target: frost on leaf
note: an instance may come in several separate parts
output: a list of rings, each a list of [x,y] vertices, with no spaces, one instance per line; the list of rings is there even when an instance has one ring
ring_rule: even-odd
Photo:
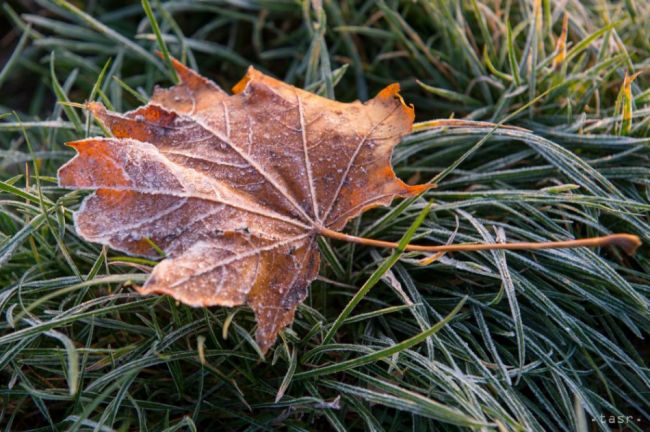
[[[162,248],[168,257],[158,264],[139,292],[166,294],[190,306],[232,306],[246,304],[254,310],[258,324],[256,338],[263,352],[273,344],[278,333],[292,322],[297,305],[306,297],[308,286],[318,273],[319,255],[315,239],[323,227],[340,231],[350,219],[371,207],[389,204],[394,197],[418,193],[425,186],[409,186],[396,178],[390,164],[392,150],[402,136],[411,130],[414,112],[398,96],[399,85],[390,85],[369,102],[342,103],[329,100],[280,82],[252,68],[229,95],[213,83],[175,61],[181,83],[169,89],[157,89],[148,105],[124,114],[109,112],[99,103],[87,103],[88,109],[113,133],[111,138],[91,138],[69,143],[79,153],[58,171],[61,187],[96,190],[84,202],[73,218],[80,237],[135,255],[158,257],[150,242]]]

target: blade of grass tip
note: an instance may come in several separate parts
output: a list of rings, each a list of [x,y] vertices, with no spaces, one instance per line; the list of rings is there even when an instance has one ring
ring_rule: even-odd
[[[155,57],[140,46],[103,24],[74,5],[65,0],[54,0],[55,4],[59,5],[75,15],[84,22],[97,31],[133,52],[141,57],[142,57],[162,71],[164,71],[164,69],[160,63]]]
[[[104,245],[102,249],[86,277],[85,276],[85,281],[93,280],[99,273],[102,267],[106,264],[106,270],[108,274],[109,268],[107,264],[107,247]],[[78,290],[74,304],[75,306],[81,303],[86,296],[86,295],[90,287],[86,287]]]
[[[67,370],[66,379],[68,383],[69,393],[71,396],[75,396],[79,389],[79,380],[80,376],[79,361],[79,354],[73,341],[61,332],[55,330],[51,330],[44,333],[47,336],[49,336],[58,340],[62,343],[65,349],[67,358]]]
[[[53,226],[49,215],[49,211],[45,206],[40,179],[40,174],[36,156],[33,149],[29,136],[24,128],[22,128],[23,135],[29,151],[32,160],[39,199],[39,205],[44,216],[45,216],[45,220],[52,235],[55,239],[64,258],[75,275],[81,280],[84,280],[81,273],[74,262],[65,244]],[[14,116],[20,125],[21,121],[19,116],[15,111]]]
[[[106,74],[111,63],[112,59],[109,58],[100,72],[88,98],[88,101],[94,101],[97,94],[100,90]],[[86,125],[85,123],[86,136],[90,135],[91,117],[90,113],[86,113]]]
[[[513,77],[505,73],[498,70],[491,61],[490,56],[488,52],[487,47],[485,47],[483,52],[483,56],[484,62],[489,71],[497,77],[505,81],[511,82],[513,81]]]
[[[55,69],[55,54],[53,50],[50,57],[50,72],[53,89],[57,98],[61,102],[70,103],[70,101],[62,86],[60,84],[56,76]],[[74,125],[77,132],[83,132],[83,126],[80,118],[76,112],[71,106],[66,104],[61,104],[68,118]]]
[[[482,428],[479,430],[493,430],[494,424],[486,423],[450,406],[444,405],[426,396],[374,377],[351,370],[351,375],[361,380],[366,385],[362,387],[340,382],[324,381],[325,385],[339,391],[358,397],[369,403],[374,403],[394,408],[399,412],[404,411],[438,420],[447,423],[455,425],[469,427],[473,429]]]
[[[322,79],[317,82],[315,82],[305,88],[307,90],[322,96],[326,97],[327,93],[326,84]],[[332,71],[332,84],[335,88],[337,86],[345,74],[350,65],[346,64]]]
[[[465,295],[449,314],[430,328],[412,337],[401,342],[375,352],[356,358],[303,372],[298,373],[294,375],[295,380],[310,378],[323,375],[335,373],[358,367],[367,364],[376,362],[381,359],[388,357],[417,345],[436,333],[451,321],[463,307],[468,297]]]
[[[404,249],[411,239],[430,211],[431,203],[428,203],[420,212],[415,220],[400,240],[399,245],[393,252],[391,256],[387,259],[384,262],[368,279],[346,306],[334,322],[323,339],[323,344],[329,343],[339,328],[358,304],[368,293],[373,286],[379,281],[386,271],[390,269],[399,259],[404,251]]]
[[[582,399],[579,393],[574,393],[574,397],[575,429],[578,432],[588,432],[589,430],[588,423],[586,419],[585,409],[583,408]]]
[[[180,81],[172,62],[168,48],[164,40],[150,4],[148,0],[141,0],[141,3],[155,36],[164,60],[167,65],[169,74],[173,83],[177,85]]]
[[[222,332],[221,336],[223,340],[227,340],[228,339],[229,331],[230,326],[234,318],[238,311],[237,309],[232,312],[229,312],[226,318],[223,323],[222,328]]]
[[[91,280],[95,278],[103,266],[107,259],[107,250],[106,246],[103,246],[101,251],[85,279],[86,280]]]
[[[24,241],[45,222],[45,217],[42,213],[35,217],[8,240],[1,245],[0,246],[0,267],[7,263],[20,245]]]
[[[167,258],[167,256],[163,249],[149,237],[144,237],[145,242],[150,246],[158,253],[161,258]]]
[[[626,71],[622,91],[623,98],[622,103],[622,112],[621,135],[628,136],[632,127],[633,107],[633,99],[631,87],[634,81],[642,72],[637,72],[631,76]]]
[[[97,95],[101,90],[102,85],[103,85],[106,74],[112,62],[112,58],[109,58],[104,65],[97,78],[91,90],[88,100],[94,100]]]
[[[26,176],[23,174],[19,174],[7,179],[5,183],[11,186],[15,185],[17,182],[25,178]]]
[[[297,363],[297,349],[294,347],[289,363],[289,366],[281,384],[276,395],[275,402],[276,403],[280,401],[291,383],[296,369]]]
[[[75,68],[72,71],[65,80],[62,86],[63,92],[67,95],[74,84],[77,80],[79,70]],[[49,130],[45,130],[46,136],[45,140],[49,143],[53,143],[57,142],[57,138],[60,130],[56,128],[50,128]],[[58,100],[56,105],[52,111],[51,118],[53,119],[57,119],[62,117],[63,106],[59,106],[60,103],[65,103],[65,101]],[[42,100],[38,105],[42,105]],[[34,102],[34,106],[36,106],[37,102]]]
[[[559,66],[563,64],[567,54],[567,40],[568,34],[569,14],[565,13],[563,17],[562,28],[561,33],[556,42],[555,50],[555,54],[552,61],[552,68],[555,69],[559,68]]]
[[[508,18],[506,21],[507,53],[511,74],[517,87],[521,85],[521,81],[519,73],[519,69],[516,58],[516,54],[514,48],[512,33],[512,29]]]
[[[26,45],[28,40],[31,33],[31,27],[29,24],[24,31],[16,46],[11,55],[0,72],[0,89],[2,86],[2,82],[6,79],[22,52]]]

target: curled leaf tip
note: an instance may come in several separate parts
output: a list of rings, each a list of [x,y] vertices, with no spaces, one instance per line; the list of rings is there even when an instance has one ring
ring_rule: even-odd
[[[428,190],[436,187],[436,185],[431,183],[424,183],[426,184],[412,185],[406,185],[408,195],[415,196],[419,195]]]
[[[73,140],[75,141],[71,141],[65,142],[65,145],[75,149],[76,151],[83,142],[83,140]]]
[[[106,110],[105,106],[102,103],[93,101],[89,101],[85,103],[85,108],[89,111],[94,115],[96,116],[97,114]]]
[[[399,96],[399,91],[400,93],[401,88],[399,83],[392,83],[387,86],[378,93],[377,97],[382,98],[388,98],[396,96]]]
[[[412,123],[415,118],[415,110],[413,104],[407,104],[404,100],[400,93],[401,88],[399,83],[394,83],[389,85],[383,89],[377,94],[376,99],[380,100],[389,101],[393,99],[397,99],[400,102],[402,110],[406,113]]]
[[[611,244],[618,246],[624,250],[627,254],[631,256],[635,254],[638,249],[642,244],[641,240],[638,236],[629,234],[619,234],[611,236]]]
[[[231,90],[233,94],[238,94],[244,91],[250,80],[251,82],[257,71],[251,64],[248,68],[246,73],[242,79],[233,86]]]

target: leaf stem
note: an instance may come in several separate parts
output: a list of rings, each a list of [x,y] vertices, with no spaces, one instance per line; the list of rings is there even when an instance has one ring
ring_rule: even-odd
[[[483,243],[469,243],[445,245],[421,245],[407,244],[402,250],[407,251],[432,252],[449,252],[495,250],[499,249],[506,250],[530,250],[587,247],[595,247],[616,245],[622,248],[627,254],[632,255],[641,244],[639,237],[632,234],[620,233],[605,236],[571,240],[547,242]],[[325,228],[320,228],[320,235],[343,241],[362,244],[370,246],[394,249],[401,249],[399,243],[354,236]]]

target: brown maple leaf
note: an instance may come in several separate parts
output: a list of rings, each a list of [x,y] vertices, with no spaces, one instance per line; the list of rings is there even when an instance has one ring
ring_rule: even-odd
[[[409,186],[396,177],[389,163],[393,147],[411,130],[414,114],[398,95],[399,85],[390,85],[368,102],[341,103],[320,97],[272,78],[251,67],[229,96],[218,86],[177,62],[173,63],[183,82],[169,89],[156,89],[150,104],[122,115],[107,111],[102,105],[90,102],[87,106],[115,137],[86,139],[69,143],[79,154],[59,170],[60,186],[96,190],[74,215],[79,236],[137,256],[158,257],[150,242],[160,246],[168,257],[158,264],[139,292],[167,294],[188,305],[200,306],[248,304],[255,312],[258,324],[256,338],[263,352],[274,343],[278,332],[292,322],[297,305],[306,298],[308,286],[319,273],[319,253],[315,238],[323,229],[340,230],[351,219],[370,207],[389,204],[394,197],[417,194],[429,186]]]
[[[318,274],[320,256],[316,243],[317,235],[375,246],[395,248],[395,243],[350,236],[339,232],[348,221],[371,207],[389,204],[394,197],[415,196],[432,185],[409,186],[396,177],[390,165],[391,152],[402,136],[410,132],[415,114],[400,98],[398,84],[390,85],[368,102],[339,103],[280,82],[251,68],[230,96],[213,83],[174,60],[181,83],[167,90],[157,88],[150,103],[124,115],[107,111],[101,104],[91,102],[85,105],[113,134],[111,138],[91,138],[69,143],[79,153],[58,171],[61,187],[95,190],[74,215],[76,230],[81,237],[131,254],[155,258],[159,256],[152,243],[161,247],[167,257],[157,265],[139,292],[167,294],[190,306],[232,306],[246,304],[253,309],[258,322],[256,337],[263,353],[273,344],[279,332],[292,322],[297,305],[305,299],[308,287]],[[636,236],[622,234],[587,239],[542,243],[464,244],[435,246],[407,245],[406,250],[435,252],[498,249],[533,249],[618,244],[631,253],[640,243]],[[441,120],[440,125],[453,127],[455,120]]]

